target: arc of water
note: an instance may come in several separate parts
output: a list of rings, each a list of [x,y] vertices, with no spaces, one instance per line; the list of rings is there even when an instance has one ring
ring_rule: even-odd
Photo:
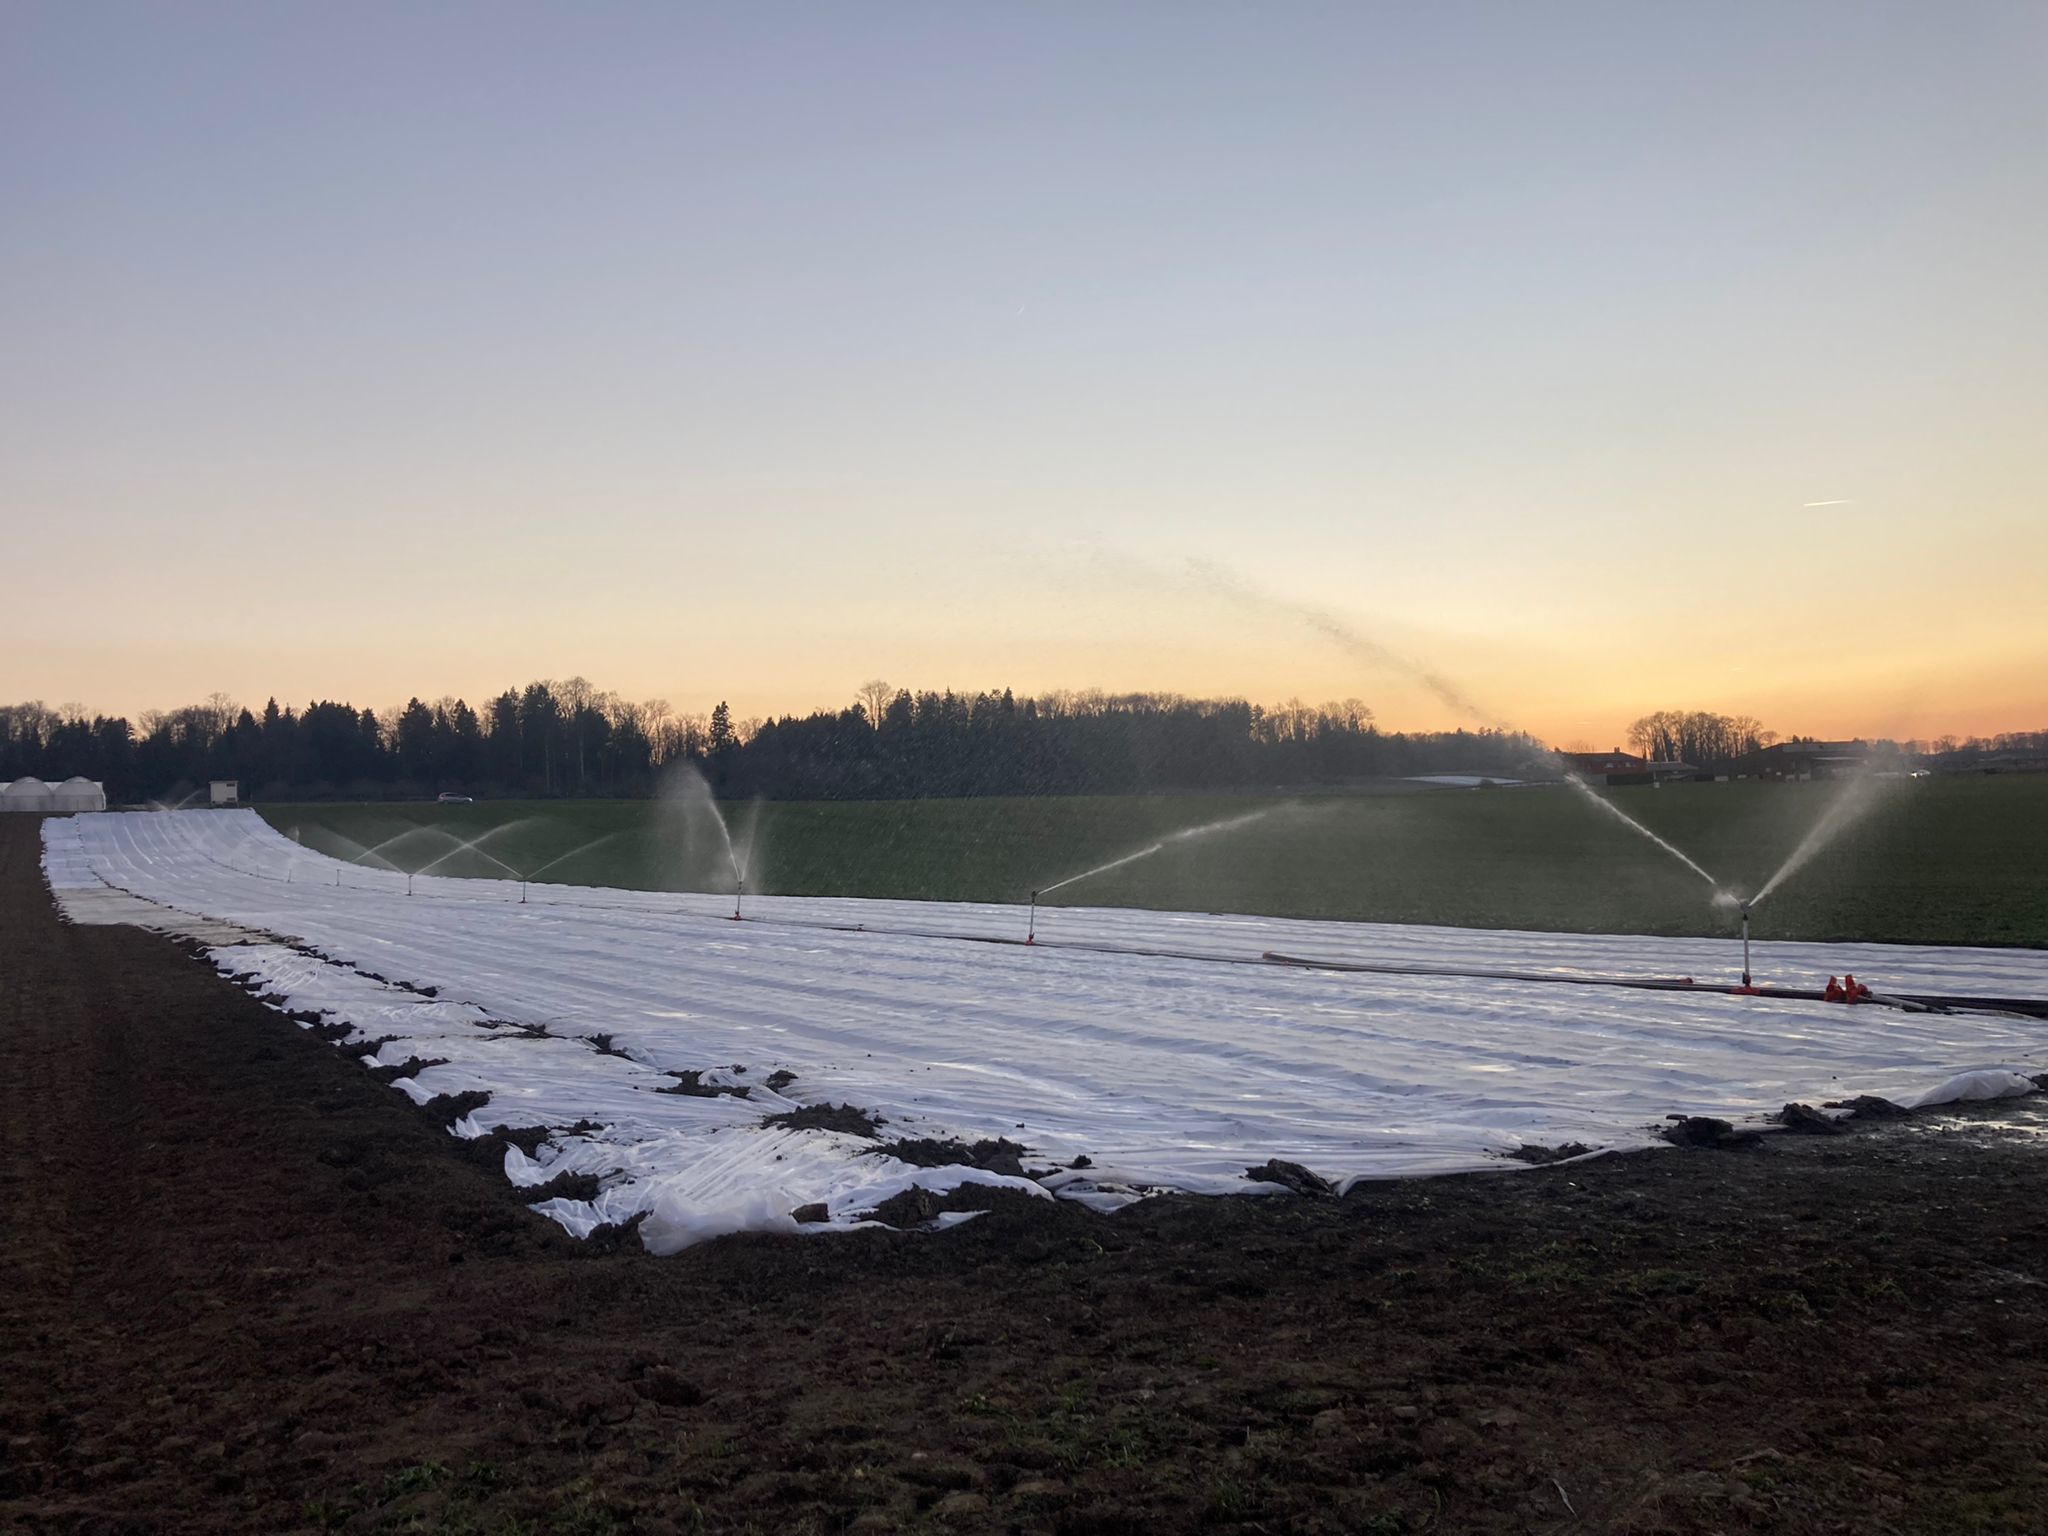
[[[1354,630],[1332,613],[1264,591],[1229,570],[1195,558],[1187,563],[1194,575],[1212,589],[1241,603],[1290,614],[1371,667],[1395,670],[1432,692],[1454,711],[1493,731],[1515,735],[1512,725],[1477,704],[1447,678],[1394,649]],[[1693,859],[1619,808],[1599,795],[1555,752],[1540,753],[1562,771],[1566,782],[1605,813],[1664,850],[1716,889],[1720,884]]]
[[[365,858],[376,858],[384,867],[400,873],[405,872],[403,867],[383,857],[383,850],[423,835],[452,843],[455,839],[443,829],[415,824],[359,852],[350,862],[360,862]],[[346,843],[351,840],[335,832],[335,839]]]
[[[366,858],[374,857],[384,867],[399,873],[397,867],[377,854],[330,828],[316,824],[312,847],[314,852],[348,863],[359,863]],[[304,826],[293,828],[295,842],[304,843]],[[343,850],[342,854],[327,854],[327,845],[337,845]]]
[[[1718,892],[1721,888],[1720,882],[1689,856],[1594,790],[1586,780],[1566,766],[1564,780],[1593,805],[1674,857]]]
[[[462,853],[473,853],[491,862],[504,871],[509,878],[517,880],[521,878],[519,871],[479,846],[489,834],[466,842],[458,841],[458,845],[427,864],[420,867],[410,873],[421,875],[430,874],[435,868]]]
[[[522,878],[529,881],[536,879],[547,871],[568,860],[624,835],[620,832],[614,832],[591,840],[564,853],[555,856],[524,874]]]
[[[738,852],[739,863],[738,878],[742,885],[748,877],[756,874],[754,860],[759,844],[760,824],[763,802],[759,797],[749,804]]]
[[[1166,846],[1162,840],[1087,870],[1041,887],[1036,895],[1045,896],[1067,886],[1120,868],[1160,852]]]
[[[1748,904],[1752,908],[1763,901],[1806,864],[1847,826],[1869,809],[1875,797],[1877,780],[1865,772],[1850,778],[1822,815],[1780,867]]]
[[[684,857],[688,858],[694,838],[692,811],[701,810],[708,813],[712,825],[716,828],[735,882],[736,893],[745,883],[746,870],[725,817],[701,772],[687,764],[669,774],[662,799],[683,813],[681,827]]]
[[[1064,887],[1125,866],[1155,854],[1173,844],[1250,825],[1282,810],[1292,808],[1293,802],[1283,805],[1270,807],[1167,834],[1149,845],[1038,889],[1034,897],[1042,897]]]

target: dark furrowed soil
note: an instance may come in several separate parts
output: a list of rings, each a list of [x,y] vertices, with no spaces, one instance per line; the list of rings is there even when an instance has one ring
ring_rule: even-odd
[[[60,925],[39,879],[34,819],[0,825],[0,1532],[906,1530],[1108,1532],[1998,1532],[2048,1529],[2046,1130],[2030,1103],[1721,1151],[1684,1149],[1478,1177],[1383,1183],[1339,1199],[1159,1200],[1110,1218],[1021,1196],[947,1234],[727,1238],[660,1260],[623,1245],[577,1245],[522,1209],[498,1171],[342,1053],[146,933]]]

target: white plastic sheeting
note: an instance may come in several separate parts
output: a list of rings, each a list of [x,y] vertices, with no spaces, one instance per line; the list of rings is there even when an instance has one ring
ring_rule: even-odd
[[[1020,906],[750,897],[747,922],[730,922],[731,898],[547,886],[522,906],[516,883],[418,878],[336,864],[279,836],[250,811],[109,815],[46,825],[45,867],[57,891],[119,889],[164,906],[294,941],[216,950],[217,964],[348,1024],[380,1062],[438,1061],[398,1084],[417,1099],[474,1091],[491,1096],[455,1128],[555,1127],[535,1157],[508,1153],[507,1176],[533,1186],[566,1171],[599,1176],[600,1197],[542,1207],[573,1232],[645,1211],[647,1242],[663,1251],[717,1231],[791,1226],[792,1209],[817,1201],[844,1227],[910,1184],[999,1183],[1109,1208],[1152,1190],[1271,1192],[1244,1172],[1277,1156],[1334,1180],[1498,1167],[1500,1154],[1526,1143],[1643,1147],[1667,1112],[1740,1116],[1868,1092],[1907,1102],[1970,1072],[1984,1091],[2023,1092],[2048,1053],[2038,1021],[1709,995],[1301,970],[1259,963],[1266,949],[1376,963],[1464,964],[1566,973],[1726,975],[1739,961],[1730,942],[1472,931],[1107,909],[1040,908],[1037,948],[973,941],[1023,936]],[[2048,955],[2028,951],[1758,944],[1759,977],[1802,984],[1849,969],[1881,989],[2048,995]],[[885,1137],[1009,1138],[1033,1149],[1024,1166],[1043,1173],[1086,1154],[1092,1166],[1036,1182],[970,1168],[912,1169],[852,1134],[764,1126],[777,1110],[846,1102],[882,1117]],[[750,1096],[664,1094],[684,1071]]]

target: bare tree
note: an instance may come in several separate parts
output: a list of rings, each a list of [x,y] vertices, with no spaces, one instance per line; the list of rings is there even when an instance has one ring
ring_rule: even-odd
[[[212,739],[219,739],[235,721],[239,708],[229,694],[217,691],[208,695],[202,708],[210,726]]]
[[[863,683],[857,690],[857,697],[866,709],[870,724],[879,730],[884,709],[894,693],[893,687],[884,680],[877,678]]]

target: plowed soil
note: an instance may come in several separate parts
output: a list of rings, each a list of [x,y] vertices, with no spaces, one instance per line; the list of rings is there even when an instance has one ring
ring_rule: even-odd
[[[1017,1201],[947,1233],[727,1238],[658,1260],[628,1245],[578,1245],[523,1209],[498,1170],[342,1052],[241,993],[170,941],[134,930],[64,925],[40,879],[34,818],[0,819],[0,1531],[812,1532],[909,1530],[1095,1532],[1970,1532],[2047,1530],[2048,1119],[2029,1102],[1727,1151],[1686,1149],[1463,1178],[1378,1184],[1338,1199],[1157,1200],[1106,1220],[1069,1205]]]

